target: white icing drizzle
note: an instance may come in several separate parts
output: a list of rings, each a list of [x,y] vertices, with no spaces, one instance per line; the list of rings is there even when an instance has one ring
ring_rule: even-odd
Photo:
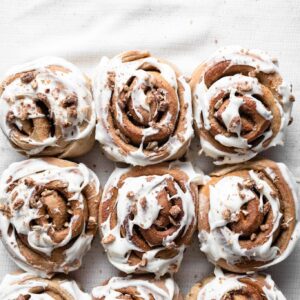
[[[280,210],[280,203],[278,197],[272,193],[272,189],[267,182],[260,178],[255,171],[249,170],[249,176],[255,183],[255,185],[260,187],[259,196],[260,205],[259,206],[261,211],[263,207],[263,197],[265,197],[271,206],[273,218],[273,226],[268,239],[265,243],[249,249],[242,248],[239,242],[240,234],[233,231],[226,225],[234,220],[236,216],[240,213],[242,206],[254,198],[254,193],[249,189],[245,187],[240,191],[238,184],[243,182],[243,179],[237,176],[226,176],[220,180],[214,185],[209,185],[210,193],[210,204],[209,217],[210,233],[202,229],[199,233],[199,238],[201,245],[200,249],[205,253],[210,261],[215,263],[220,259],[224,259],[230,264],[234,264],[240,261],[241,257],[246,257],[252,260],[259,261],[270,262],[258,268],[264,268],[278,263],[290,255],[295,246],[299,236],[299,229],[298,214],[296,211],[296,225],[288,246],[283,253],[278,253],[278,248],[272,245],[273,239],[272,235],[280,226],[280,221],[282,217]],[[278,163],[277,165],[290,188],[293,196],[297,208],[297,199],[298,189],[294,177],[283,163]],[[274,177],[274,172],[267,168],[267,173]],[[230,219],[223,212],[230,211]],[[243,199],[240,195],[243,194]]]
[[[172,278],[161,279],[161,282],[163,279],[164,289],[153,280],[140,278],[136,278],[129,276],[125,277],[112,277],[106,285],[95,287],[92,291],[92,296],[97,299],[112,300],[117,299],[123,294],[117,290],[128,288],[134,288],[136,291],[136,296],[138,295],[139,298],[145,300],[152,300],[150,299],[159,300],[170,300],[174,299],[178,296],[179,292],[179,288],[175,282]]]
[[[60,248],[66,245],[73,239],[72,234],[72,227],[78,216],[73,214],[68,225],[69,231],[67,236],[59,243],[52,240],[48,233],[49,228],[52,226],[50,223],[46,226],[37,225],[31,226],[30,222],[39,218],[39,208],[31,207],[30,201],[37,185],[43,185],[58,180],[66,184],[68,192],[73,194],[67,201],[75,200],[79,202],[79,208],[83,211],[85,204],[85,198],[81,191],[89,184],[93,184],[96,188],[96,194],[99,194],[100,184],[96,175],[82,163],[71,167],[60,167],[41,159],[30,159],[24,161],[13,163],[3,173],[0,182],[0,204],[10,207],[11,217],[0,211],[0,227],[2,234],[2,240],[6,248],[17,265],[26,271],[38,274],[43,277],[48,276],[47,270],[38,270],[29,264],[18,248],[17,237],[20,233],[26,236],[29,247],[50,256],[53,250]],[[63,252],[65,262],[57,266],[56,272],[63,272],[67,265],[69,271],[77,269],[81,264],[82,257],[90,248],[93,236],[85,232],[85,227],[84,225],[81,232],[76,238],[75,242]],[[16,210],[13,207],[13,196],[16,192],[18,198],[25,202],[20,209]],[[34,180],[35,186],[28,186],[24,183],[27,178]],[[12,191],[7,191],[11,182],[19,181]],[[78,264],[74,265],[68,265],[78,259]],[[14,230],[10,233],[9,229],[12,224]]]
[[[233,291],[239,290],[247,286],[245,283],[239,281],[240,279],[245,278],[249,278],[255,281],[255,278],[250,275],[233,275],[235,274],[226,275],[218,268],[216,268],[215,273],[215,278],[206,284],[202,288],[201,287],[197,296],[197,300],[222,300],[225,295]],[[263,288],[264,296],[269,300],[286,300],[286,299],[280,290],[276,286],[270,275],[266,275],[265,281],[265,285]]]
[[[166,187],[166,180],[173,178],[170,174],[133,177],[125,178],[123,185],[119,188],[116,202],[117,216],[117,225],[113,228],[110,227],[110,215],[106,221],[101,224],[101,232],[104,238],[108,237],[111,235],[115,237],[114,242],[107,244],[103,244],[109,260],[115,267],[128,274],[138,271],[154,273],[160,276],[172,271],[169,266],[174,265],[180,266],[186,245],[175,246],[179,253],[175,256],[167,259],[155,257],[157,253],[172,245],[178,237],[184,235],[188,229],[195,221],[195,207],[189,184],[192,182],[198,184],[204,180],[203,175],[195,173],[190,163],[174,162],[170,164],[170,168],[179,168],[185,172],[190,178],[189,182],[185,183],[185,193],[175,181],[174,185],[176,189],[177,193],[173,198],[178,198],[182,199],[182,205],[183,215],[180,224],[174,233],[168,236],[163,240],[163,244],[145,252],[137,247],[130,238],[133,233],[133,226],[137,226],[144,229],[149,229],[156,219],[161,209],[157,201],[157,194]],[[120,177],[130,171],[130,168],[116,168],[106,184],[103,193],[102,202],[109,201],[111,197],[111,189],[116,186],[119,181]],[[146,266],[138,265],[129,265],[128,261],[131,251],[138,251],[143,252],[142,259],[147,261]],[[127,218],[131,206],[131,202],[127,196],[131,191],[137,200],[137,212],[132,220]],[[126,237],[121,237],[121,227],[125,221],[129,223],[126,226]],[[141,207],[140,200],[146,198],[146,209]],[[168,202],[172,197],[168,196]]]
[[[1,283],[0,288],[0,296],[1,300],[6,300],[19,299],[18,296],[24,295],[29,295],[31,300],[53,300],[57,299],[48,294],[47,291],[43,293],[36,293],[32,292],[32,289],[39,288],[47,290],[48,285],[46,280],[40,280],[31,274],[29,273],[21,273],[19,274],[7,274]],[[85,300],[91,300],[91,296],[81,291],[76,282],[72,280],[60,280],[59,284],[59,288],[61,288],[64,294],[60,299],[66,299],[62,297],[64,297],[66,293],[74,300],[80,299]]]
[[[223,77],[216,81],[209,87],[206,86],[202,77],[200,81],[196,86],[194,92],[194,118],[198,128],[204,128],[210,131],[209,109],[211,104],[211,100],[217,97],[221,93],[228,94],[230,102],[221,117],[224,124],[228,131],[237,135],[235,136],[229,136],[222,134],[217,134],[214,138],[222,145],[234,149],[234,153],[226,152],[218,149],[203,137],[201,137],[201,144],[202,148],[207,155],[215,159],[215,164],[232,164],[247,161],[263,150],[276,145],[283,145],[285,130],[291,117],[292,102],[290,101],[291,91],[289,86],[284,82],[278,87],[277,91],[282,98],[276,100],[276,106],[280,113],[281,124],[279,132],[272,139],[271,143],[266,147],[264,142],[271,138],[273,133],[271,128],[264,132],[260,141],[257,145],[253,146],[246,139],[241,136],[241,128],[239,108],[243,103],[243,99],[234,95],[237,92],[241,93],[255,103],[257,113],[266,120],[272,121],[272,113],[264,106],[262,102],[255,97],[257,95],[262,96],[262,92],[261,85],[255,77],[246,76],[239,74],[234,75]],[[245,65],[253,67],[258,72],[260,71],[268,74],[275,73],[279,73],[278,68],[274,63],[269,55],[264,52],[257,50],[247,50],[237,46],[223,48],[218,51],[210,58],[204,62],[206,71],[214,65],[223,61],[230,61],[229,67],[235,65]],[[230,126],[233,121],[239,121],[234,126]]]
[[[6,86],[0,98],[0,103],[1,107],[0,114],[0,125],[5,135],[9,138],[11,133],[11,128],[7,122],[7,113],[12,112],[17,119],[16,124],[22,131],[22,124],[17,120],[21,118],[25,107],[27,110],[27,119],[32,120],[39,117],[47,117],[43,113],[39,112],[36,103],[36,97],[39,92],[47,96],[48,109],[50,114],[50,118],[53,119],[54,125],[59,127],[61,131],[59,138],[66,142],[70,142],[86,138],[92,134],[95,126],[96,120],[94,103],[90,89],[87,83],[87,79],[81,71],[73,64],[61,58],[55,57],[45,57],[11,68],[5,75],[3,79],[5,79],[16,74],[31,71],[36,72],[35,80],[37,84],[35,89],[31,84],[23,83],[20,78],[14,80]],[[35,140],[28,136],[22,135],[22,141],[36,147],[30,150],[22,149],[29,155],[36,155],[40,153],[47,147],[53,147],[57,146],[58,136],[50,136],[46,139],[42,141]],[[76,113],[76,117],[71,117],[68,113],[67,109],[63,108],[62,103],[67,96],[73,94],[77,96]],[[56,66],[65,68],[70,71],[64,71],[58,70],[52,71],[48,66]]]
[[[111,157],[115,160],[125,162],[134,165],[146,165],[153,164],[168,160],[178,153],[193,136],[193,127],[192,104],[190,87],[183,76],[176,78],[176,73],[168,64],[164,63],[153,57],[148,57],[128,62],[122,62],[122,54],[111,59],[103,56],[96,70],[93,81],[93,90],[96,107],[97,120],[96,131],[96,139],[101,143],[104,150]],[[140,109],[150,112],[150,107],[146,100],[146,95],[142,87],[145,86],[153,87],[149,81],[151,75],[147,72],[139,68],[146,62],[158,69],[161,75],[175,91],[177,99],[178,110],[179,108],[179,101],[177,93],[178,86],[177,79],[184,88],[183,102],[186,106],[185,125],[185,129],[178,134],[170,135],[167,141],[162,144],[157,152],[145,153],[143,146],[144,139],[159,132],[158,128],[152,127],[149,123],[147,128],[141,127],[143,138],[139,147],[135,147],[136,150],[124,155],[110,133],[110,130],[114,130],[109,123],[108,118],[111,113],[109,108],[112,96],[118,98],[120,92],[132,76],[137,80],[131,95],[134,111],[142,123],[144,121]],[[158,124],[162,127],[166,127],[170,124],[171,116],[169,112]],[[117,120],[119,124],[123,125],[123,115],[120,106],[116,104],[117,114]],[[114,90],[108,85],[108,77],[111,72],[115,74]],[[160,151],[168,153],[167,157],[161,157]],[[178,113],[175,118],[178,119]]]

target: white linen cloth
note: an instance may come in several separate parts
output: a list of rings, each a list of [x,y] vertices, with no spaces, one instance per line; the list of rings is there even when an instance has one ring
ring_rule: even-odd
[[[285,147],[277,147],[264,153],[266,157],[285,162],[296,175],[300,177],[300,77],[299,73],[300,63],[300,4],[298,0],[277,1],[273,0],[257,1],[241,0],[237,1],[219,0],[186,1],[182,0],[159,1],[141,0],[132,1],[64,0],[33,0],[29,1],[19,0],[0,0],[0,77],[11,66],[39,57],[49,55],[61,56],[74,63],[90,76],[102,55],[111,57],[123,51],[133,49],[147,49],[155,55],[169,60],[176,64],[188,76],[196,66],[213,51],[225,45],[239,44],[245,47],[263,49],[278,57],[281,69],[285,79],[292,82],[296,99],[293,113],[294,121],[288,131]],[[94,241],[92,249],[86,256],[82,268],[70,275],[76,278],[87,291],[113,274],[118,274],[117,270],[110,266],[98,239]],[[291,256],[285,261],[267,270],[273,277],[288,299],[299,299],[300,265],[300,242]],[[200,252],[197,238],[187,251],[180,272],[175,276],[184,294],[198,280],[207,275],[213,268]],[[94,169],[104,184],[113,167],[112,163],[102,157],[97,143],[92,152],[78,159]],[[0,132],[0,174],[10,163],[24,158],[12,149]],[[0,281],[7,272],[17,269],[0,244]],[[207,171],[212,168],[211,160],[204,158],[199,159],[192,150],[194,164]]]

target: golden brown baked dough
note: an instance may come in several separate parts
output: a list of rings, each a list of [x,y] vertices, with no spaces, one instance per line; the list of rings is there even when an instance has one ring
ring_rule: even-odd
[[[23,154],[30,156],[41,156],[76,157],[89,151],[94,143],[94,132],[96,119],[90,81],[77,67],[61,58],[53,57],[45,57],[11,69],[7,73],[0,87],[0,103],[1,107],[0,122],[2,130],[14,148]]]
[[[185,248],[189,245],[196,226],[198,195],[199,176],[194,172],[190,163],[174,162],[170,164],[166,163],[146,167],[119,168],[114,171],[106,184],[100,205],[100,231],[103,245],[107,253],[109,261],[117,268],[126,273],[154,273],[160,275],[176,272],[180,265]]]
[[[99,200],[101,192],[99,182],[95,174],[84,165],[55,158],[45,158],[41,159],[31,159],[11,164],[2,174],[0,186],[0,227],[2,234],[2,241],[12,258],[22,269],[45,276],[50,277],[57,272],[67,273],[80,267],[82,258],[89,249],[97,228]]]
[[[293,176],[285,165],[281,163],[276,163],[270,160],[263,159],[225,168],[212,173],[210,181],[201,188],[199,200],[199,212],[198,225],[201,250],[205,252],[209,260],[227,270],[239,273],[251,271],[278,263],[287,257],[293,249],[299,236],[299,229],[297,205],[297,185]]]
[[[260,152],[270,147],[283,144],[286,127],[291,121],[291,113],[292,103],[295,99],[291,94],[291,87],[284,82],[279,72],[277,62],[264,52],[256,50],[250,50],[239,47],[226,47],[219,50],[197,67],[192,76],[190,83],[192,89],[194,112],[194,119],[195,129],[200,139],[202,148],[205,154],[213,158],[216,164],[233,164],[249,160]]]
[[[185,79],[176,68],[168,62],[154,57],[149,52],[137,51],[129,51],[120,54],[110,60],[104,56],[99,65],[94,80],[93,89],[96,106],[97,119],[96,138],[102,145],[105,153],[110,159],[135,165],[148,165],[179,158],[185,154],[193,135],[192,120],[192,109],[190,88]]]

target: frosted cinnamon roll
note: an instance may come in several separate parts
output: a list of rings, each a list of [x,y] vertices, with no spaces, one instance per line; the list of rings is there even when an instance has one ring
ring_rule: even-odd
[[[196,221],[198,197],[198,185],[202,180],[202,176],[195,173],[190,163],[181,163],[177,162],[169,164],[165,163],[146,167],[118,168],[112,173],[105,187],[100,205],[100,230],[103,246],[111,263],[120,270],[126,273],[154,273],[160,276],[166,273],[173,273],[177,271],[180,265],[185,249],[190,242],[196,226]]]
[[[232,164],[247,161],[262,151],[270,147],[283,144],[286,127],[292,121],[291,116],[292,103],[295,99],[291,92],[291,87],[284,82],[279,72],[277,61],[264,52],[256,50],[250,50],[239,47],[226,47],[218,51],[200,65],[194,72],[190,83],[192,88],[194,112],[195,128],[200,138],[202,149],[205,154],[213,158],[216,164]]]
[[[31,159],[11,164],[3,173],[0,182],[0,226],[3,244],[17,265],[26,271],[38,274],[44,277],[51,277],[55,272],[67,273],[80,267],[82,258],[89,249],[97,227],[100,192],[99,182],[95,174],[84,165],[54,158],[45,158],[43,159]]]
[[[10,274],[6,275],[0,285],[0,296],[1,300],[42,300],[40,299],[47,300],[91,300],[91,296],[84,292],[80,289],[75,281],[61,278],[55,278],[51,280],[41,278],[29,273],[17,273],[15,274]]]
[[[20,152],[29,156],[47,156],[72,157],[81,155],[90,150],[94,142],[94,133],[96,117],[89,79],[75,66],[62,58],[52,57],[45,57],[22,65],[14,67],[8,71],[0,87],[0,123],[2,130],[13,146]]]
[[[216,269],[215,274],[205,278],[200,282],[193,286],[186,298],[186,300],[232,300],[236,299],[269,300],[286,300],[285,297],[275,284],[270,275],[260,274],[244,275],[224,274],[220,269]]]
[[[185,154],[193,135],[191,94],[189,86],[184,78],[174,66],[167,62],[152,56],[148,52],[136,51],[128,51],[110,59],[104,57],[101,61],[95,74],[93,86],[97,117],[96,138],[102,145],[105,153],[110,159],[135,165],[148,165],[179,158]]]
[[[278,163],[268,160],[258,160],[222,169],[212,174],[210,181],[200,190],[198,224],[201,249],[212,263],[216,264],[229,271],[240,273],[261,269],[278,263],[285,259],[292,251],[297,241],[299,235],[297,185],[293,175],[283,163]]]
[[[166,278],[156,279],[152,277],[148,276],[140,277],[133,277],[130,276],[126,277],[113,277],[106,282],[102,285],[94,288],[92,291],[92,300],[102,300],[125,299],[133,299],[146,300],[150,299],[155,300],[184,300],[175,281],[171,278]]]

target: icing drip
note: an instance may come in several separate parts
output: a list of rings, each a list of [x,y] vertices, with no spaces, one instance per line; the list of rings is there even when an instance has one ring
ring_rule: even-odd
[[[202,76],[194,88],[194,118],[198,129],[210,132],[211,138],[218,142],[217,146],[210,142],[206,135],[201,135],[200,139],[202,148],[207,155],[215,159],[215,164],[231,164],[246,161],[257,155],[261,151],[270,147],[283,144],[285,130],[291,118],[292,100],[291,90],[283,81],[275,88],[264,85],[256,75],[260,72],[273,76],[280,76],[278,68],[266,53],[256,50],[248,50],[238,47],[228,47],[218,51],[210,58],[203,63],[204,69]],[[229,63],[227,67],[223,70],[224,76],[207,85],[205,76],[210,70],[222,63]],[[250,67],[252,71],[247,70],[248,75],[236,74],[225,75],[226,70],[235,66],[242,68]],[[253,116],[253,120],[249,120],[250,112]],[[272,101],[263,99],[273,97]],[[275,127],[274,122],[281,122]],[[227,146],[229,150],[225,150]]]
[[[81,291],[75,281],[67,280],[62,280],[53,282],[39,278],[37,278],[31,274],[27,273],[22,273],[20,274],[10,274],[6,275],[1,283],[0,288],[0,296],[1,300],[5,300],[18,299],[18,297],[22,296],[25,298],[19,298],[21,299],[40,300],[58,300],[62,299],[71,300],[75,300],[79,299],[86,300],[91,300],[91,297],[87,294]],[[55,284],[55,289],[52,290],[52,295],[47,291],[51,291],[52,287],[49,285]],[[56,293],[53,296],[53,290]],[[30,296],[26,299],[25,296]]]
[[[134,165],[143,165],[152,164],[176,158],[177,153],[187,147],[193,135],[191,94],[189,86],[183,76],[178,77],[172,67],[148,55],[133,60],[123,62],[125,53],[110,59],[103,57],[97,69],[94,78],[93,87],[97,113],[96,138],[102,145],[108,156],[117,161],[122,161]],[[151,104],[151,92],[153,95],[160,94],[158,104]],[[147,65],[158,71],[152,72],[142,68]],[[176,128],[178,122],[185,122],[179,132]],[[138,131],[137,138],[133,138],[133,134],[130,130]],[[112,122],[111,118],[115,119],[117,126]],[[179,113],[184,114],[184,118],[180,117]],[[181,95],[178,90],[184,90]],[[165,108],[159,108],[162,103]],[[133,123],[130,118],[136,119]],[[183,102],[181,109],[179,103]],[[153,105],[157,105],[154,110]],[[126,108],[130,112],[125,112]],[[159,84],[163,85],[158,88]]]
[[[29,248],[40,252],[46,255],[50,258],[54,250],[67,246],[63,252],[64,262],[56,266],[55,272],[68,272],[77,269],[81,264],[82,257],[89,249],[93,238],[93,234],[88,234],[86,229],[89,219],[82,222],[82,218],[86,213],[86,197],[82,191],[89,185],[95,186],[95,195],[90,195],[90,197],[96,197],[99,193],[100,185],[97,176],[83,164],[65,167],[52,164],[46,160],[40,159],[29,159],[29,160],[13,163],[9,167],[2,175],[0,183],[0,202],[3,209],[0,213],[0,226],[2,234],[2,241],[17,265],[26,271],[40,274],[42,276],[48,276],[47,270],[39,270],[29,264],[27,259],[21,252],[19,248],[19,235],[26,236],[26,240]],[[66,205],[72,210],[68,215],[69,216],[67,224],[64,224],[64,229],[56,229],[53,224],[56,222],[56,214],[58,214],[58,218],[63,218],[62,212],[64,208],[60,200],[56,207],[51,208],[51,202],[48,205],[48,210],[52,213],[53,223],[44,210],[44,197],[51,196],[51,186],[47,191],[47,186],[52,183],[57,183],[57,186],[67,199]],[[40,194],[38,192],[39,187],[46,190]],[[79,221],[85,224],[78,228]],[[60,234],[65,233],[63,238],[59,238]],[[51,198],[47,201],[53,201]],[[9,211],[9,214],[4,212]]]
[[[119,188],[121,177],[131,171],[131,168],[123,169],[116,169],[111,176],[106,184],[102,199],[102,207],[111,200],[114,193],[112,188],[118,188],[116,199],[111,209],[107,207],[106,210],[110,209],[116,210],[116,217],[112,212],[108,217],[101,225],[101,232],[103,236],[102,242],[108,256],[109,261],[116,267],[126,273],[143,272],[148,272],[160,275],[167,273],[176,271],[180,264],[186,247],[186,242],[177,245],[179,238],[183,239],[195,224],[195,199],[190,187],[191,182],[195,182],[204,181],[202,176],[194,172],[190,163],[183,163],[175,162],[170,165],[169,169],[178,168],[179,172],[184,172],[191,180],[184,183],[184,187],[180,186],[171,174],[150,175],[144,176],[142,171],[140,176],[127,177]],[[171,214],[172,207],[175,214],[171,228],[156,232],[156,226],[160,226],[157,220],[165,219],[166,209]],[[136,228],[144,234],[148,250],[142,249],[135,240]],[[147,230],[154,230],[153,235],[163,236],[159,243],[151,244]],[[130,264],[130,257],[133,252],[137,252],[142,255],[138,264]],[[176,251],[176,255],[172,255],[168,258],[160,257],[159,254],[166,249],[172,249]],[[113,228],[111,223],[113,218],[118,220],[116,224]],[[165,194],[170,188],[170,182],[172,186],[172,193],[168,193],[165,198]],[[113,241],[109,243],[105,243],[110,237],[113,237]],[[134,206],[134,214],[131,214]],[[162,207],[160,200],[164,203]],[[126,231],[124,237],[124,226]]]
[[[127,288],[134,289],[134,293],[133,297],[138,295],[139,299],[148,300],[170,300],[175,299],[179,294],[179,289],[173,279],[169,278],[163,280],[157,281],[153,280],[141,279],[128,276],[123,278],[121,277],[114,277],[110,279],[106,285],[101,286],[97,287],[92,290],[92,296],[97,299],[114,300],[122,297],[123,293],[119,290],[126,290],[127,295]]]
[[[19,144],[28,146],[22,146],[21,149],[28,155],[36,155],[41,153],[48,147],[65,147],[61,143],[69,144],[74,141],[84,139],[92,135],[96,121],[96,117],[94,113],[94,104],[87,79],[79,69],[64,59],[55,57],[45,57],[22,65],[11,68],[4,77],[6,81],[3,82],[4,89],[0,97],[1,110],[0,113],[0,124],[5,135],[15,143],[14,139],[15,131],[18,131]],[[35,132],[29,133],[26,127],[29,123],[42,119],[49,119],[50,125],[44,126],[55,126],[55,133],[48,132],[44,137],[36,137]],[[34,78],[29,82],[23,80],[21,76],[15,75],[27,72],[34,74]],[[14,80],[10,81],[9,77],[16,76]],[[8,116],[12,119],[8,122]],[[47,107],[46,112],[43,106]],[[74,103],[69,102],[73,99]]]

